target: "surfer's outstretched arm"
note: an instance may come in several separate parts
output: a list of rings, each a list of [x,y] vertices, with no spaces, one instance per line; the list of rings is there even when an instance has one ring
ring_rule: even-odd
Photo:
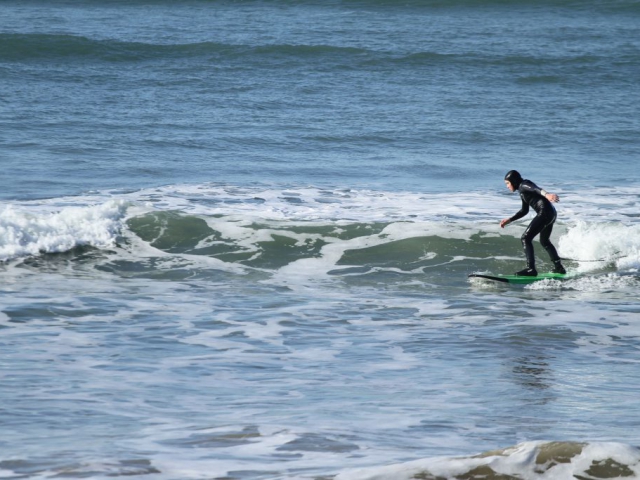
[[[516,214],[509,218],[501,220],[500,224],[501,228],[503,228],[508,224],[513,222],[525,216],[529,211],[529,206],[523,199],[522,202],[522,206],[521,208]]]

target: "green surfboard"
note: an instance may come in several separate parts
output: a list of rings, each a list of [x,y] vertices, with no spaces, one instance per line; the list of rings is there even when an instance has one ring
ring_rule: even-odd
[[[540,273],[536,276],[499,275],[495,275],[475,273],[469,274],[469,278],[479,278],[499,282],[513,284],[530,284],[538,281],[550,279],[561,280],[568,278],[571,274],[549,273]]]

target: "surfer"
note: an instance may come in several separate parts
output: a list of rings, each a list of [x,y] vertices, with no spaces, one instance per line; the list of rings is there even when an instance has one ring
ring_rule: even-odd
[[[525,216],[529,211],[530,207],[535,210],[536,215],[523,234],[521,238],[526,257],[527,268],[515,273],[520,276],[537,276],[533,246],[532,242],[535,236],[540,235],[539,240],[549,255],[554,264],[553,273],[567,273],[555,248],[550,241],[550,237],[557,214],[555,209],[551,202],[560,202],[557,194],[547,192],[529,180],[523,179],[517,170],[511,170],[506,175],[504,180],[507,187],[511,192],[519,191],[522,202],[522,207],[516,214],[509,218],[501,220],[500,224],[501,228]]]

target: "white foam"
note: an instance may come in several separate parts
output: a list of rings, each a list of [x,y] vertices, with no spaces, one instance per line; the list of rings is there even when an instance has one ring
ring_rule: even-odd
[[[513,205],[505,201],[504,196],[498,196],[490,202],[486,201],[486,192],[467,192],[455,194],[380,191],[366,190],[323,189],[312,187],[302,187],[288,190],[276,187],[237,187],[221,185],[204,184],[200,185],[174,185],[122,195],[125,199],[155,210],[178,210],[195,215],[202,214],[240,219],[253,219],[294,222],[319,222],[324,223],[328,220],[333,223],[418,221],[435,220],[439,222],[455,219],[459,220],[488,221],[496,225],[496,211]],[[497,208],[495,202],[505,204]]]
[[[559,241],[559,251],[561,256],[577,260],[579,264],[578,271],[585,271],[597,270],[608,265],[614,265],[620,270],[637,270],[640,266],[640,223],[599,223],[579,221],[572,225]]]
[[[606,274],[588,275],[562,281],[549,279],[533,283],[524,288],[534,290],[573,290],[583,292],[619,291],[624,289],[637,288],[639,284],[636,276],[626,275],[621,275],[613,273]]]
[[[0,212],[0,261],[6,261],[21,257],[43,253],[65,252],[75,247],[87,245],[103,248],[114,247],[125,209],[125,202],[114,200],[98,205],[79,207],[68,207],[56,212],[33,212],[8,206]]]
[[[15,478],[16,476],[15,472],[11,470],[8,470],[0,468],[0,478]]]
[[[389,222],[434,220],[440,223],[451,221],[467,221],[485,227],[490,232],[502,232],[498,225],[499,220],[515,213],[521,206],[517,195],[506,192],[498,180],[497,185],[487,185],[482,190],[451,193],[325,188],[302,186],[288,189],[275,185],[238,186],[219,184],[179,184],[130,192],[105,192],[79,197],[68,197],[28,202],[31,208],[41,208],[49,212],[54,208],[102,203],[117,197],[139,207],[131,210],[130,215],[137,215],[146,210],[176,210],[192,214],[231,216],[272,220],[301,221]],[[640,187],[591,188],[576,190],[556,188],[552,185],[546,185],[547,189],[560,194],[561,202],[556,204],[559,224],[572,225],[579,221],[639,223]]]

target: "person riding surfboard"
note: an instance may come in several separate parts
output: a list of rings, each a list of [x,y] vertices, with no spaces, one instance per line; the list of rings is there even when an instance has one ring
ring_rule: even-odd
[[[538,234],[540,242],[547,252],[554,264],[553,273],[565,274],[566,273],[556,249],[550,240],[553,227],[557,214],[552,202],[560,202],[558,195],[545,191],[529,180],[523,179],[519,172],[511,169],[506,175],[504,179],[507,188],[512,192],[519,192],[522,202],[522,207],[516,214],[509,218],[501,220],[500,224],[501,228],[525,216],[529,211],[530,207],[534,209],[536,215],[521,237],[528,267],[515,273],[520,276],[537,276],[534,252],[532,241]]]

